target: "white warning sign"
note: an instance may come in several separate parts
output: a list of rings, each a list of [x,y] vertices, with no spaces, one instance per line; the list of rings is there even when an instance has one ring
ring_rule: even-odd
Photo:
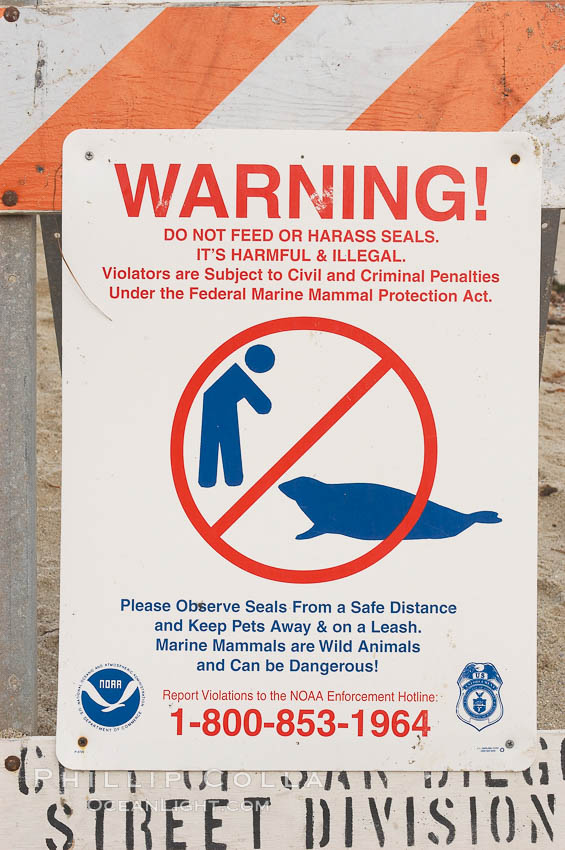
[[[61,651],[57,752],[64,766],[81,769],[296,769],[483,770],[524,769],[531,762],[535,738],[535,619],[540,156],[538,142],[524,134],[462,134],[206,131],[83,131],[67,138],[64,154],[64,414]]]

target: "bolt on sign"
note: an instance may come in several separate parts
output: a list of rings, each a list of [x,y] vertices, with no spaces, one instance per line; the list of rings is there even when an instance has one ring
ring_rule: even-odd
[[[527,134],[464,134],[236,131],[82,131],[69,135],[64,148],[64,408],[61,652],[57,753],[63,765],[76,769],[284,769],[344,767],[349,770],[518,770],[532,763],[535,741],[535,617],[540,146]]]

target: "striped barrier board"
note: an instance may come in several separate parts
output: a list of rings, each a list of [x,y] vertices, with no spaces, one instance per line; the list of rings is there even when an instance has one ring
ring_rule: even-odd
[[[228,773],[219,767],[208,771],[122,772],[68,771],[57,763],[53,737],[0,741],[0,794],[4,808],[0,822],[0,846],[12,850],[156,850],[186,850],[191,847],[212,850],[295,850],[384,848],[402,850],[450,846],[454,850],[507,848],[562,848],[565,831],[565,731],[541,731],[534,765],[522,773],[453,773],[315,772]]]
[[[565,8],[561,3],[515,0],[511,2],[394,3],[252,6],[192,5],[168,7],[139,4],[124,6],[24,6],[0,19],[0,80],[4,107],[0,138],[0,212],[56,211],[61,209],[61,161],[63,139],[76,128],[224,128],[467,131],[527,130],[541,140],[544,158],[544,207],[565,207],[565,161],[560,147],[565,128]]]

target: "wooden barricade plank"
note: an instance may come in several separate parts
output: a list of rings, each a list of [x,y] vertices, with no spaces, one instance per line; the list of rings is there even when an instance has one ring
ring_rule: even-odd
[[[208,771],[120,772],[69,771],[57,764],[53,737],[0,741],[0,790],[4,812],[0,824],[0,846],[16,850],[42,850],[46,847],[80,850],[156,850],[204,847],[214,850],[278,850],[282,845],[289,850],[302,850],[382,847],[394,850],[440,846],[460,850],[493,850],[502,846],[522,850],[560,847],[565,830],[565,777],[562,758],[565,751],[565,731],[541,731],[534,765],[520,773],[433,773],[317,771],[229,773],[214,765]]]
[[[539,137],[545,152],[545,206],[565,206],[565,165],[557,152],[565,119],[565,52],[561,49],[565,14],[561,4],[524,0],[481,3],[377,4],[233,7],[193,5],[167,8],[135,6],[125,14],[124,8],[85,7],[44,10],[22,7],[17,23],[0,20],[3,91],[18,91],[17,103],[9,102],[14,123],[0,130],[0,196],[12,192],[0,207],[1,212],[54,211],[61,208],[61,154],[63,138],[76,128],[120,128],[265,127],[306,129],[463,130],[527,129]],[[96,35],[84,45],[85,61],[75,23],[80,18],[81,31]],[[97,50],[108,42],[108,58]],[[63,34],[68,32],[69,44],[61,46]],[[62,74],[61,53],[68,65]]]
[[[555,48],[565,31],[565,11],[544,3],[497,2],[475,4],[379,98],[352,125],[352,129],[368,130],[477,131],[499,131],[553,76],[563,66],[563,58]]]

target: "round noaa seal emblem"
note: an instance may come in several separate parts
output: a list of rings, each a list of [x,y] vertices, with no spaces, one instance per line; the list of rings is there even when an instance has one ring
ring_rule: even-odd
[[[118,664],[108,664],[99,666],[85,674],[82,678],[77,693],[77,702],[80,713],[88,723],[98,729],[106,731],[120,730],[131,726],[139,717],[144,701],[144,690],[142,684],[134,672],[126,666]]]

